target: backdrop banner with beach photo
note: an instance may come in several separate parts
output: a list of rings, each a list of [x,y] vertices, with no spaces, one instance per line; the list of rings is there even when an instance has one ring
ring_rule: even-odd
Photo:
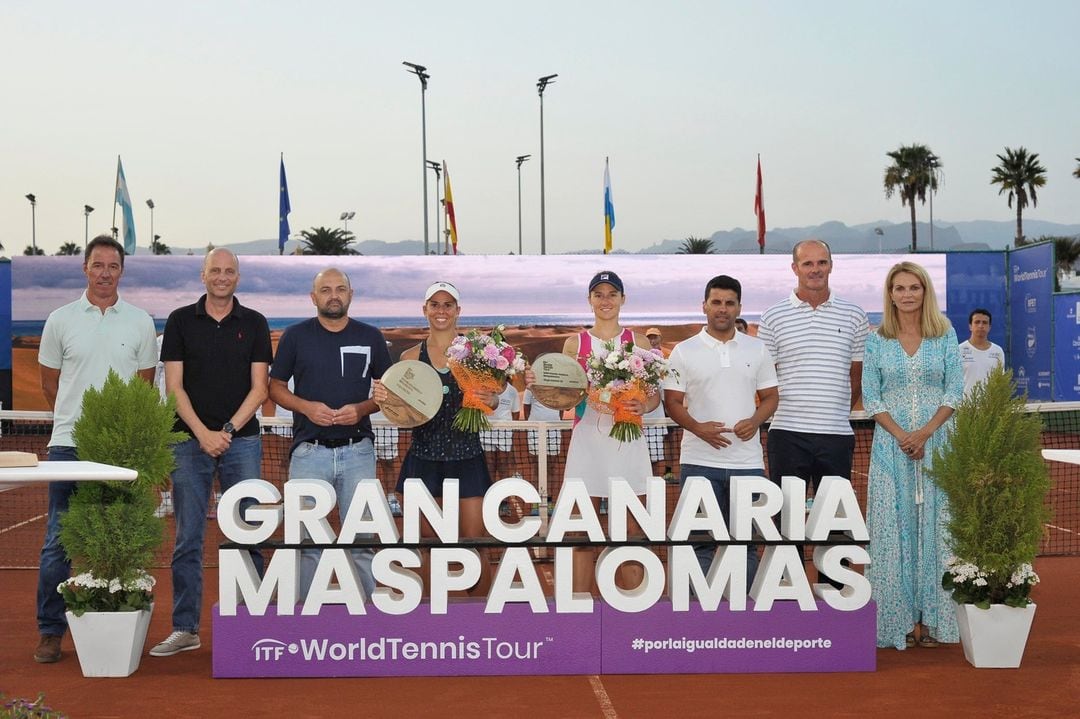
[[[560,351],[565,337],[591,324],[592,316],[587,300],[587,282],[601,268],[617,272],[625,283],[626,301],[622,311],[622,323],[639,331],[655,325],[663,330],[665,347],[698,333],[702,322],[701,308],[705,283],[717,274],[730,274],[743,284],[743,316],[753,324],[763,310],[790,294],[795,285],[788,255],[574,255],[520,256],[337,256],[240,256],[239,300],[267,316],[275,340],[286,326],[315,314],[309,295],[314,274],[331,265],[348,272],[355,293],[349,315],[380,327],[390,342],[393,357],[416,342],[426,329],[421,310],[425,288],[436,279],[454,283],[461,292],[461,329],[506,324],[508,339],[531,359],[545,352]],[[42,326],[51,311],[75,299],[85,288],[81,257],[19,257],[12,264],[13,407],[20,410],[46,409],[40,390],[36,357]],[[171,310],[195,301],[205,290],[198,277],[203,257],[136,255],[128,258],[119,291],[124,299],[152,314],[160,333]],[[904,257],[891,255],[836,255],[830,283],[837,294],[864,307],[876,323],[882,310],[882,283],[889,267]],[[946,255],[911,256],[928,268],[943,307],[947,296]]]
[[[590,324],[592,316],[587,303],[587,281],[601,268],[618,272],[627,288],[622,323],[639,331],[654,326],[661,328],[668,348],[700,330],[703,286],[715,274],[730,274],[743,284],[743,316],[753,325],[762,311],[789,294],[795,285],[788,255],[619,255],[475,256],[242,256],[238,298],[267,316],[275,341],[285,327],[315,314],[309,296],[312,279],[319,270],[333,265],[349,273],[355,293],[350,315],[379,327],[390,342],[394,358],[423,335],[422,299],[424,289],[435,280],[451,281],[462,292],[460,328],[506,325],[508,340],[531,358],[561,349],[564,338]],[[873,325],[881,321],[883,280],[890,266],[901,260],[913,260],[928,268],[939,300],[962,340],[968,336],[967,315],[975,306],[989,308],[995,317],[990,338],[1006,349],[1008,363],[1033,401],[1074,397],[1073,381],[1053,392],[1054,360],[1072,367],[1071,355],[1055,354],[1055,332],[1074,345],[1076,319],[1051,311],[1054,268],[1051,242],[1008,251],[905,255],[835,255],[830,284],[836,294],[865,308]],[[0,333],[9,326],[13,344],[0,350],[0,399],[5,409],[44,410],[36,360],[41,331],[49,312],[75,299],[86,287],[80,256],[19,256],[0,264]],[[153,315],[159,333],[172,309],[194,302],[205,290],[199,279],[202,256],[128,256],[120,295]]]

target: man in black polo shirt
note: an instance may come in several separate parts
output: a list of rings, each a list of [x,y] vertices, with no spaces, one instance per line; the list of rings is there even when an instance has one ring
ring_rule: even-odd
[[[270,374],[270,397],[278,405],[293,412],[294,432],[289,471],[290,479],[321,479],[334,486],[340,512],[344,515],[361,480],[376,478],[374,436],[369,415],[378,411],[378,406],[369,398],[372,380],[379,379],[391,363],[385,340],[378,328],[347,316],[353,294],[349,278],[341,271],[330,267],[315,275],[311,297],[318,316],[287,327],[280,340]],[[372,551],[352,549],[352,559],[366,596],[370,597],[375,584],[371,571]],[[321,552],[317,549],[301,550],[300,597],[307,596]],[[291,377],[294,385],[291,391],[288,384]]]
[[[198,634],[202,604],[202,565],[206,517],[215,471],[223,492],[240,481],[261,477],[261,443],[256,412],[267,396],[268,367],[273,355],[267,321],[263,315],[241,305],[234,295],[239,279],[238,258],[228,250],[219,248],[207,254],[200,274],[207,291],[196,303],[171,312],[163,336],[161,359],[165,363],[166,391],[175,396],[178,418],[175,429],[189,433],[192,438],[173,447],[177,466],[172,476],[176,537],[172,561],[173,607],[173,632],[150,651],[150,656],[167,656],[201,647]],[[262,572],[262,556],[257,552],[251,552],[257,571]]]

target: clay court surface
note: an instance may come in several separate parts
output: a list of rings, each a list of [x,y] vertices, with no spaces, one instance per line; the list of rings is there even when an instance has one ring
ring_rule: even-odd
[[[215,680],[211,676],[209,601],[202,614],[202,649],[166,658],[145,657],[134,676],[120,679],[83,679],[69,636],[64,638],[64,660],[54,665],[37,665],[31,657],[38,638],[34,619],[36,570],[0,570],[0,689],[10,696],[34,697],[44,690],[48,704],[72,717],[481,717],[803,717],[1075,717],[1080,699],[1080,557],[1042,557],[1035,565],[1043,580],[1033,594],[1039,605],[1021,669],[974,669],[965,660],[960,645],[944,645],[936,649],[877,650],[877,672],[840,674],[592,676],[360,679]],[[157,570],[159,604],[152,621],[148,644],[162,639],[170,629],[168,598],[172,592],[167,570]],[[217,596],[216,571],[206,570],[207,598]]]
[[[22,488],[0,493],[0,563],[0,633],[0,690],[9,696],[32,698],[45,691],[47,703],[73,718],[90,717],[528,717],[834,717],[1080,717],[1080,539],[1080,467],[1050,462],[1053,488],[1047,501],[1052,515],[1036,567],[1043,580],[1033,593],[1038,607],[1022,668],[1010,670],[973,669],[957,644],[932,649],[877,650],[877,672],[840,674],[675,675],[361,679],[216,680],[211,677],[211,604],[217,596],[216,550],[223,537],[213,521],[207,536],[201,649],[162,659],[145,656],[135,675],[122,679],[83,679],[69,636],[63,640],[64,659],[55,665],[38,665],[31,659],[37,640],[35,616],[36,567],[37,560],[47,499],[44,487]],[[156,569],[158,602],[147,641],[147,649],[170,632],[171,583],[167,566],[172,547],[173,526],[169,518]],[[1080,445],[1076,411],[1047,421],[1043,447],[1074,448]],[[264,477],[279,485],[284,479],[285,437],[264,434]],[[869,427],[855,425],[858,441],[852,481],[864,501],[869,448]],[[0,446],[43,454],[45,431],[6,432]],[[528,455],[523,436],[515,436],[513,452],[489,460],[525,467],[524,477],[535,482],[535,455]],[[380,462],[380,477],[396,478],[399,458]],[[672,457],[677,437],[671,433],[658,448]],[[561,457],[551,457],[550,476],[561,477]],[[658,476],[667,470],[670,459],[653,462]],[[553,479],[547,490],[556,495],[560,482]],[[678,489],[669,488],[671,506]]]

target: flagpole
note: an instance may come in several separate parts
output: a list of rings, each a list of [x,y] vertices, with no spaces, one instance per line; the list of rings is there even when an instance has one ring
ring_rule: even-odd
[[[112,218],[111,227],[113,239],[117,241],[118,233],[118,229],[116,221],[116,208],[117,204],[116,189],[119,185],[120,160],[120,156],[118,153],[118,161],[115,181],[114,182],[114,191],[113,193],[114,199],[112,207]]]

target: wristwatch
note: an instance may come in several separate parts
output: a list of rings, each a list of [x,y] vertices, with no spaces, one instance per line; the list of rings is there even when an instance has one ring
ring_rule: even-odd
[[[227,432],[231,435],[235,435],[236,429],[230,420],[223,425],[222,430],[223,432]]]

